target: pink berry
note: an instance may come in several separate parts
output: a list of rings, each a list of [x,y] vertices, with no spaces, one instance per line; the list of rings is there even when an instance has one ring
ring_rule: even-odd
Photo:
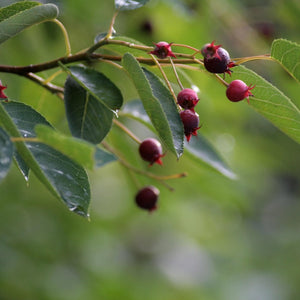
[[[249,91],[256,87],[251,85],[247,86],[243,81],[239,80],[233,80],[228,86],[226,91],[226,95],[229,100],[233,102],[237,102],[247,98],[248,104],[249,102],[249,96],[253,96],[253,94]]]
[[[194,90],[190,89],[186,88],[188,89],[183,89],[182,92],[181,90],[177,96],[177,101],[180,106],[185,109],[191,109],[193,112],[195,107],[199,100],[197,94]]]
[[[162,41],[156,44],[154,50],[149,53],[156,55],[158,58],[163,59],[169,56],[176,58],[175,54],[171,51],[171,47],[172,43],[169,43]]]
[[[155,163],[162,165],[161,157],[163,157],[164,156],[162,152],[162,147],[160,143],[160,142],[153,138],[147,138],[140,144],[139,149],[140,156],[141,156],[143,160],[150,162],[150,165],[153,165]]]
[[[199,115],[193,111],[189,109],[183,111],[182,112],[181,110],[180,115],[184,128],[184,132],[187,140],[189,142],[192,134],[193,135],[196,136],[197,134],[197,130],[200,129],[201,125],[199,128]]]
[[[4,94],[3,89],[4,91],[7,87],[2,85],[1,79],[0,81],[0,97],[1,99],[5,99],[8,97]]]
[[[156,209],[157,207],[157,203],[160,192],[159,191],[156,187],[152,186],[147,186],[138,191],[138,192],[135,197],[135,201],[137,205],[138,206],[143,209],[150,211],[150,212]]]

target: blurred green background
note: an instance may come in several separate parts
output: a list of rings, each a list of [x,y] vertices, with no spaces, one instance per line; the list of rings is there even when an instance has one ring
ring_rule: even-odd
[[[171,154],[164,157],[164,167],[153,166],[151,171],[160,175],[188,171],[189,177],[169,182],[176,190],[172,192],[148,178],[137,177],[134,181],[130,173],[116,162],[89,173],[92,192],[90,222],[70,212],[46,190],[32,174],[28,185],[14,165],[0,187],[0,300],[30,299],[49,300],[105,299],[110,300],[174,300],[178,299],[201,300],[273,300],[300,299],[300,267],[300,184],[300,147],[250,108],[246,102],[232,103],[226,99],[224,87],[204,72],[193,71],[188,74],[199,89],[200,102],[196,108],[203,126],[201,131],[213,144],[240,178],[233,181],[184,156],[178,163]],[[152,0],[146,6],[135,11],[120,13],[115,24],[116,33],[129,36],[148,45],[163,40],[201,48],[203,44],[215,40],[230,52],[232,58],[268,53],[273,38],[285,38],[300,43],[300,3],[296,0],[281,1],[231,0]],[[96,34],[107,31],[115,2],[111,0],[56,0],[62,21],[69,32],[73,53],[91,45]],[[65,49],[61,33],[55,24],[49,23],[31,28],[0,46],[0,64],[24,65],[41,62],[64,55]],[[47,117],[52,124],[61,129],[67,128],[62,101],[27,80],[8,74],[0,74],[2,82],[8,86],[7,93],[10,98],[25,102]],[[258,61],[246,64],[277,86],[300,106],[300,86],[275,63]],[[154,183],[161,191],[159,209],[151,214],[140,210],[133,204],[138,182],[140,186]],[[127,101],[137,97],[131,83],[123,79],[119,73],[99,64],[97,66],[118,85]],[[116,141],[122,151],[142,168],[149,170],[136,154],[136,145],[125,146],[129,141],[115,128],[108,138]],[[137,123],[124,119],[141,139],[150,133]],[[1,0],[0,6],[8,5],[14,1]],[[66,78],[62,76],[56,79],[61,83]]]

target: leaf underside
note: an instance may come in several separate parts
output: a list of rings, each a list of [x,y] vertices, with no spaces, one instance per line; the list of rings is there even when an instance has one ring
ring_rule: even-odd
[[[300,109],[293,103],[294,102],[281,92],[281,91],[266,80],[251,70],[243,66],[238,66],[234,68],[234,72],[230,78],[227,78],[228,81],[239,79],[245,82],[249,86],[250,84],[255,85],[255,88],[251,90],[254,96],[250,98],[250,106],[270,121],[283,132],[300,144]],[[236,105],[238,103],[231,103],[232,105]]]
[[[58,15],[58,8],[53,4],[48,4],[40,5],[40,3],[30,2],[27,5],[25,1],[24,3],[20,4],[16,3],[8,7],[3,8],[0,12],[0,44],[13,37],[22,31],[34,25],[47,21],[54,20]]]

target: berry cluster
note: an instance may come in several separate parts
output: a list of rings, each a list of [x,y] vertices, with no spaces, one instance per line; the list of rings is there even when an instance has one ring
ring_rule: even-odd
[[[140,143],[139,150],[140,157],[144,160],[150,163],[149,166],[151,166],[155,163],[162,165],[162,161],[161,159],[164,155],[162,149],[161,143],[157,140],[153,138],[147,138]],[[157,208],[157,202],[159,194],[159,190],[153,186],[146,186],[138,191],[136,195],[135,200],[137,206],[150,212]]]
[[[185,109],[179,113],[184,127],[184,131],[187,141],[189,142],[192,135],[196,136],[197,134],[197,130],[200,129],[199,124],[199,116],[195,111],[194,109],[199,100],[197,94],[194,90],[186,88],[181,91],[177,96],[177,102],[181,108]]]
[[[200,129],[199,122],[199,116],[195,111],[195,107],[199,101],[197,93],[193,90],[188,88],[182,89],[177,96],[177,104],[181,107],[180,116],[184,128],[184,132],[187,142],[189,142],[192,135],[197,136],[197,130]],[[231,68],[237,65],[232,61],[231,61],[229,53],[219,45],[215,45],[214,41],[204,45],[201,50],[204,60],[203,60],[205,69],[209,72],[216,74],[227,74],[231,75],[232,71]],[[160,142],[153,138],[147,138],[139,145],[139,153],[142,159],[150,163],[150,166],[156,163],[162,166],[162,162],[161,158],[164,156]],[[135,198],[136,204],[141,208],[151,212],[157,208],[157,202],[159,194],[159,190],[153,186],[146,186],[138,191]],[[249,104],[249,96],[254,96],[250,91],[255,87],[251,85],[247,86],[242,80],[233,80],[230,84],[226,84],[227,86],[226,95],[229,100],[233,102],[237,102],[246,98]],[[155,44],[154,50],[148,53],[155,55],[160,59],[164,59],[168,57],[176,57],[171,48],[172,43],[168,43],[162,41]]]
[[[227,73],[231,76],[232,70],[229,69],[237,65],[232,61],[230,59],[229,53],[223,48],[219,45],[215,45],[214,41],[206,44],[202,47],[201,52],[204,58],[204,66],[206,70],[212,73],[223,74]],[[234,80],[227,86],[226,95],[229,100],[233,102],[237,102],[247,98],[249,104],[249,96],[254,96],[250,91],[255,87],[251,85],[247,86],[242,80]]]

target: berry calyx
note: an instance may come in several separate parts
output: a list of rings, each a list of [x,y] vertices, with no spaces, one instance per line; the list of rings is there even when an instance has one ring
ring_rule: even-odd
[[[226,95],[229,100],[233,102],[237,102],[247,98],[248,105],[249,103],[249,96],[253,96],[253,94],[249,91],[256,87],[251,85],[247,86],[246,83],[241,80],[233,80],[228,86],[226,91]]]
[[[4,94],[3,89],[4,91],[7,87],[8,86],[3,86],[1,80],[0,81],[0,97],[1,99],[5,99],[8,97]]]
[[[139,149],[140,156],[141,156],[143,160],[150,162],[150,166],[154,164],[155,163],[162,165],[161,157],[165,156],[162,152],[162,147],[159,141],[153,138],[147,138],[140,144]]]
[[[180,115],[184,128],[184,133],[188,142],[189,142],[192,135],[197,136],[197,130],[201,128],[201,126],[199,126],[199,115],[193,111],[189,109],[183,111],[182,112],[181,110]]]
[[[156,209],[157,209],[157,203],[160,192],[156,187],[152,186],[147,186],[138,191],[138,192],[135,197],[135,201],[138,207],[149,211],[150,212]]]
[[[160,42],[155,44],[155,47],[153,51],[149,52],[150,53],[156,55],[158,58],[163,59],[168,57],[169,56],[176,58],[175,54],[171,51],[171,47],[172,43],[168,43],[163,41]]]
[[[191,109],[193,112],[195,107],[199,100],[197,94],[194,90],[190,89],[186,88],[188,89],[183,89],[182,92],[181,90],[177,96],[177,102],[182,108],[187,109]]]
[[[214,43],[215,41],[210,42],[212,43],[208,43],[203,46],[201,50],[201,52],[204,58],[211,58],[215,55],[219,55],[217,54],[217,50],[222,46],[220,45],[214,45]]]

